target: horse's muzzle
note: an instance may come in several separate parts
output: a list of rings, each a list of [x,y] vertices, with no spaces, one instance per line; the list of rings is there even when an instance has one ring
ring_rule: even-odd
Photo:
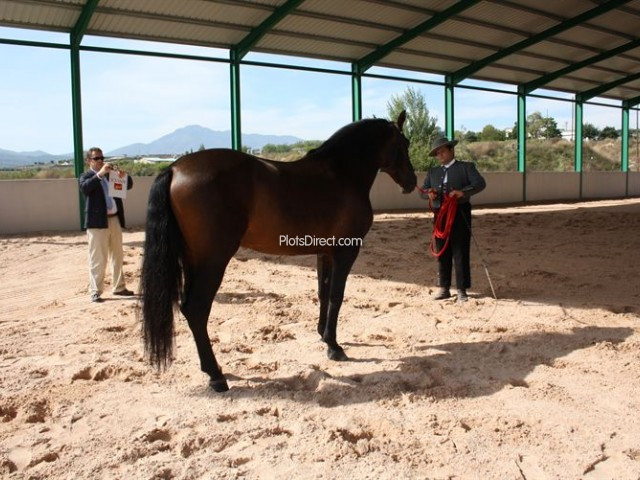
[[[415,189],[417,185],[417,178],[415,174],[413,174],[411,179],[408,179],[408,181],[404,183],[402,192],[403,194],[407,194],[412,193]]]

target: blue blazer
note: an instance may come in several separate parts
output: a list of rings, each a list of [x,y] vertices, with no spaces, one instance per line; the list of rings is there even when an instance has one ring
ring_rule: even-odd
[[[102,188],[101,181],[93,170],[88,170],[81,175],[79,179],[79,183],[80,191],[85,195],[85,220],[84,229],[95,228],[108,228],[107,207],[103,189]],[[125,219],[122,199],[113,197],[118,209],[117,214],[121,227],[125,228]],[[133,187],[133,180],[129,174],[128,178],[127,191]]]

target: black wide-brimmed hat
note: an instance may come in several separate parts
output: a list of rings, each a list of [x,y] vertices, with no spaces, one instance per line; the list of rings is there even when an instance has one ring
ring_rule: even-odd
[[[444,146],[454,147],[458,144],[458,140],[451,140],[451,141],[446,137],[439,137],[433,142],[431,150],[429,154],[429,156],[435,156],[435,151]]]

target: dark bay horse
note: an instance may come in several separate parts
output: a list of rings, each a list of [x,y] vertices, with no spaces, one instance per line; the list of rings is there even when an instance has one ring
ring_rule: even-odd
[[[161,369],[171,363],[174,338],[174,308],[178,305],[187,320],[195,340],[202,370],[210,376],[210,387],[219,392],[228,390],[227,382],[214,356],[207,329],[208,316],[228,263],[240,246],[266,253],[280,255],[317,255],[318,291],[320,308],[318,332],[328,347],[328,358],[335,360],[348,360],[336,337],[337,322],[347,278],[360,249],[359,245],[341,246],[340,239],[362,239],[371,227],[373,216],[369,193],[378,170],[388,173],[406,194],[416,188],[416,177],[408,155],[408,141],[401,132],[406,117],[403,111],[395,123],[382,119],[366,119],[345,126],[302,159],[292,162],[275,162],[228,149],[211,149],[183,156],[158,176],[150,191],[140,289],[145,349],[150,361]],[[313,242],[290,241],[297,238],[314,238]]]

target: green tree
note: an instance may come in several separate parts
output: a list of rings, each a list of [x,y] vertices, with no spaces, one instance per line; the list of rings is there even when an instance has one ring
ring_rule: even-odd
[[[431,166],[436,164],[436,160],[432,157],[428,156],[433,139],[442,134],[436,124],[437,118],[430,115],[423,94],[417,89],[409,87],[401,94],[392,96],[387,104],[387,108],[389,119],[396,120],[401,111],[406,110],[407,114],[407,119],[404,125],[404,131],[405,135],[410,141],[409,154],[415,169],[421,171],[428,169]]]
[[[605,126],[600,132],[597,138],[601,140],[606,139],[616,139],[620,136],[618,132],[615,128],[610,126]]]
[[[600,133],[599,129],[592,124],[590,123],[584,123],[582,129],[582,134],[583,138],[596,140],[599,137]]]
[[[461,137],[459,138],[462,140],[471,143],[479,141],[478,134],[475,132],[469,130]]]
[[[467,143],[476,142],[479,140],[479,134],[475,132],[468,130],[462,125],[460,130],[456,130],[454,133],[454,138],[459,140],[462,142],[469,142]]]
[[[527,133],[529,138],[538,139],[543,137],[543,133],[545,126],[544,118],[542,116],[540,112],[536,111],[531,114],[527,116]]]
[[[285,144],[272,144],[268,143],[270,144],[265,144],[262,148],[262,153],[267,154],[279,154],[286,153],[290,152],[292,148],[291,145]]]
[[[204,151],[206,149],[204,145],[205,144],[200,144],[200,146],[198,150],[199,151]]]
[[[542,129],[541,133],[543,138],[550,139],[555,138],[559,138],[563,135],[557,125],[557,122],[551,117],[544,117],[542,120]]]
[[[539,111],[536,111],[527,116],[527,123],[526,127],[527,137],[533,139],[543,139],[560,138],[562,134],[557,125],[557,122],[551,116],[543,117]],[[506,137],[509,139],[517,139],[518,128],[518,124],[516,120],[510,133]]]
[[[504,141],[506,137],[505,132],[496,128],[492,125],[488,123],[483,129],[480,135],[480,141]]]

